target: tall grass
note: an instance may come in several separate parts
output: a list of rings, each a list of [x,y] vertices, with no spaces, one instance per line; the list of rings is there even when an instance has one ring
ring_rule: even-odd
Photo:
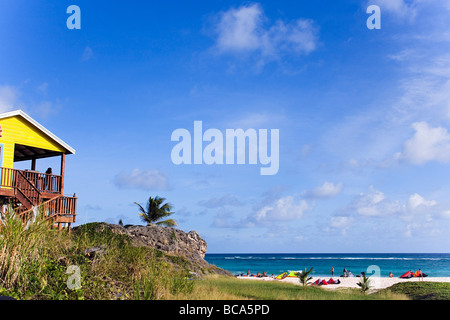
[[[180,299],[215,299],[238,300],[248,299],[257,300],[403,300],[408,298],[404,295],[385,291],[368,295],[364,295],[358,289],[350,289],[328,290],[315,286],[307,286],[303,288],[296,284],[273,281],[256,281],[237,279],[231,277],[217,276],[209,276],[204,280],[197,283],[192,293],[188,296],[180,295]]]
[[[71,234],[50,228],[49,224],[36,210],[34,216],[26,222],[16,215],[13,210],[9,210],[0,217],[0,295],[9,295],[21,299],[90,299],[97,300],[120,299],[171,299],[181,293],[187,294],[192,291],[194,283],[186,279],[188,272],[181,266],[175,265],[162,253],[151,248],[133,246],[128,236],[113,233],[110,229],[102,229],[98,223],[83,225]],[[80,271],[80,288],[70,289],[67,284],[69,266],[77,266]],[[87,257],[85,250],[94,247],[100,248],[94,257]]]
[[[34,265],[38,261],[43,259],[46,253],[43,249],[44,245],[51,237],[52,230],[49,227],[48,221],[43,218],[39,210],[35,210],[31,218],[26,223],[9,207],[4,214],[1,215],[0,230],[0,284],[7,289],[25,286],[29,279],[26,271],[30,265]],[[39,273],[42,271],[39,267],[36,271]]]
[[[169,263],[175,260],[154,249],[146,247],[136,247],[131,244],[131,239],[126,235],[117,234],[97,223],[92,223],[81,227],[76,233],[75,240],[78,246],[78,251],[82,251],[87,248],[95,246],[103,246],[108,252],[93,260],[89,270],[90,274],[95,276],[90,279],[101,279],[109,289],[109,296],[114,295],[110,298],[118,298],[140,300],[170,299],[180,292],[188,293],[192,290],[194,283],[188,280],[188,270],[183,268],[184,259],[178,264]],[[99,296],[93,293],[89,296]],[[87,286],[94,287],[92,283]]]
[[[19,299],[90,299],[94,300],[127,299],[141,300],[148,299],[240,299],[256,299],[260,300],[291,299],[407,299],[400,289],[396,291],[382,290],[376,294],[365,295],[355,289],[331,291],[308,286],[302,291],[298,285],[269,281],[243,281],[232,277],[212,276],[199,281],[189,280],[185,261],[180,257],[172,257],[152,248],[134,246],[128,236],[115,233],[98,223],[87,224],[79,227],[70,234],[50,228],[49,224],[37,211],[29,221],[25,222],[15,214],[13,210],[9,210],[0,216],[0,295],[9,295]],[[68,288],[67,281],[70,275],[66,274],[70,266],[79,266],[81,287],[74,289]],[[85,249],[99,248],[94,257],[86,256]],[[432,292],[448,292],[448,285],[438,289],[436,284]],[[420,296],[428,294],[421,291]]]

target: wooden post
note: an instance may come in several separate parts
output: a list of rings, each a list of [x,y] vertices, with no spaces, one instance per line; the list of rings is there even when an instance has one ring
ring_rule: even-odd
[[[61,158],[61,173],[60,171],[61,179],[61,186],[60,184],[61,193],[60,191],[61,195],[62,195],[64,191],[64,182],[65,164],[65,153],[62,153]]]
[[[31,170],[34,171],[36,170],[36,158],[33,158],[31,164]]]

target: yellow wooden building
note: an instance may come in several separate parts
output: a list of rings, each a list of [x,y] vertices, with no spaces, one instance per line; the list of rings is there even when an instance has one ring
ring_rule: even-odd
[[[16,212],[26,219],[32,213],[35,208],[40,208],[48,219],[50,219],[61,228],[65,225],[70,229],[70,225],[76,221],[76,196],[64,196],[65,155],[74,154],[75,150],[21,110],[0,114],[0,200],[3,205],[10,204]],[[36,160],[50,157],[60,157],[61,163],[59,174],[52,172],[36,172]],[[31,164],[29,170],[18,170],[14,168],[14,163],[29,160]]]

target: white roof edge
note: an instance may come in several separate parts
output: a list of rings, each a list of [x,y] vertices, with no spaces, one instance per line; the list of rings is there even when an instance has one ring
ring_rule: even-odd
[[[19,115],[21,116],[31,123],[51,138],[56,142],[62,146],[72,154],[75,154],[76,151],[66,143],[51,132],[35,120],[28,115],[23,111],[19,109],[20,110],[16,110],[3,113],[0,114],[0,119]]]

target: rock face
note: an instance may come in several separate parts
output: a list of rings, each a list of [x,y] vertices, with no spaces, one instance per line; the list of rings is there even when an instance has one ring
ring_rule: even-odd
[[[180,230],[173,228],[167,228],[159,226],[130,226],[126,228],[126,230],[132,239],[138,244],[152,247],[165,252],[169,254],[182,256],[190,259],[197,260],[204,259],[207,248],[207,244],[205,240],[201,238],[197,232],[193,231],[186,233]]]
[[[204,259],[207,248],[207,243],[197,232],[191,231],[187,233],[178,229],[158,226],[148,226],[132,225],[123,227],[119,225],[104,223],[100,223],[101,228],[109,228],[115,233],[128,235],[135,246],[145,246],[153,248],[172,256],[176,256],[184,258],[187,262],[189,270],[198,274],[213,273],[227,275],[232,275],[227,271],[210,264]]]

